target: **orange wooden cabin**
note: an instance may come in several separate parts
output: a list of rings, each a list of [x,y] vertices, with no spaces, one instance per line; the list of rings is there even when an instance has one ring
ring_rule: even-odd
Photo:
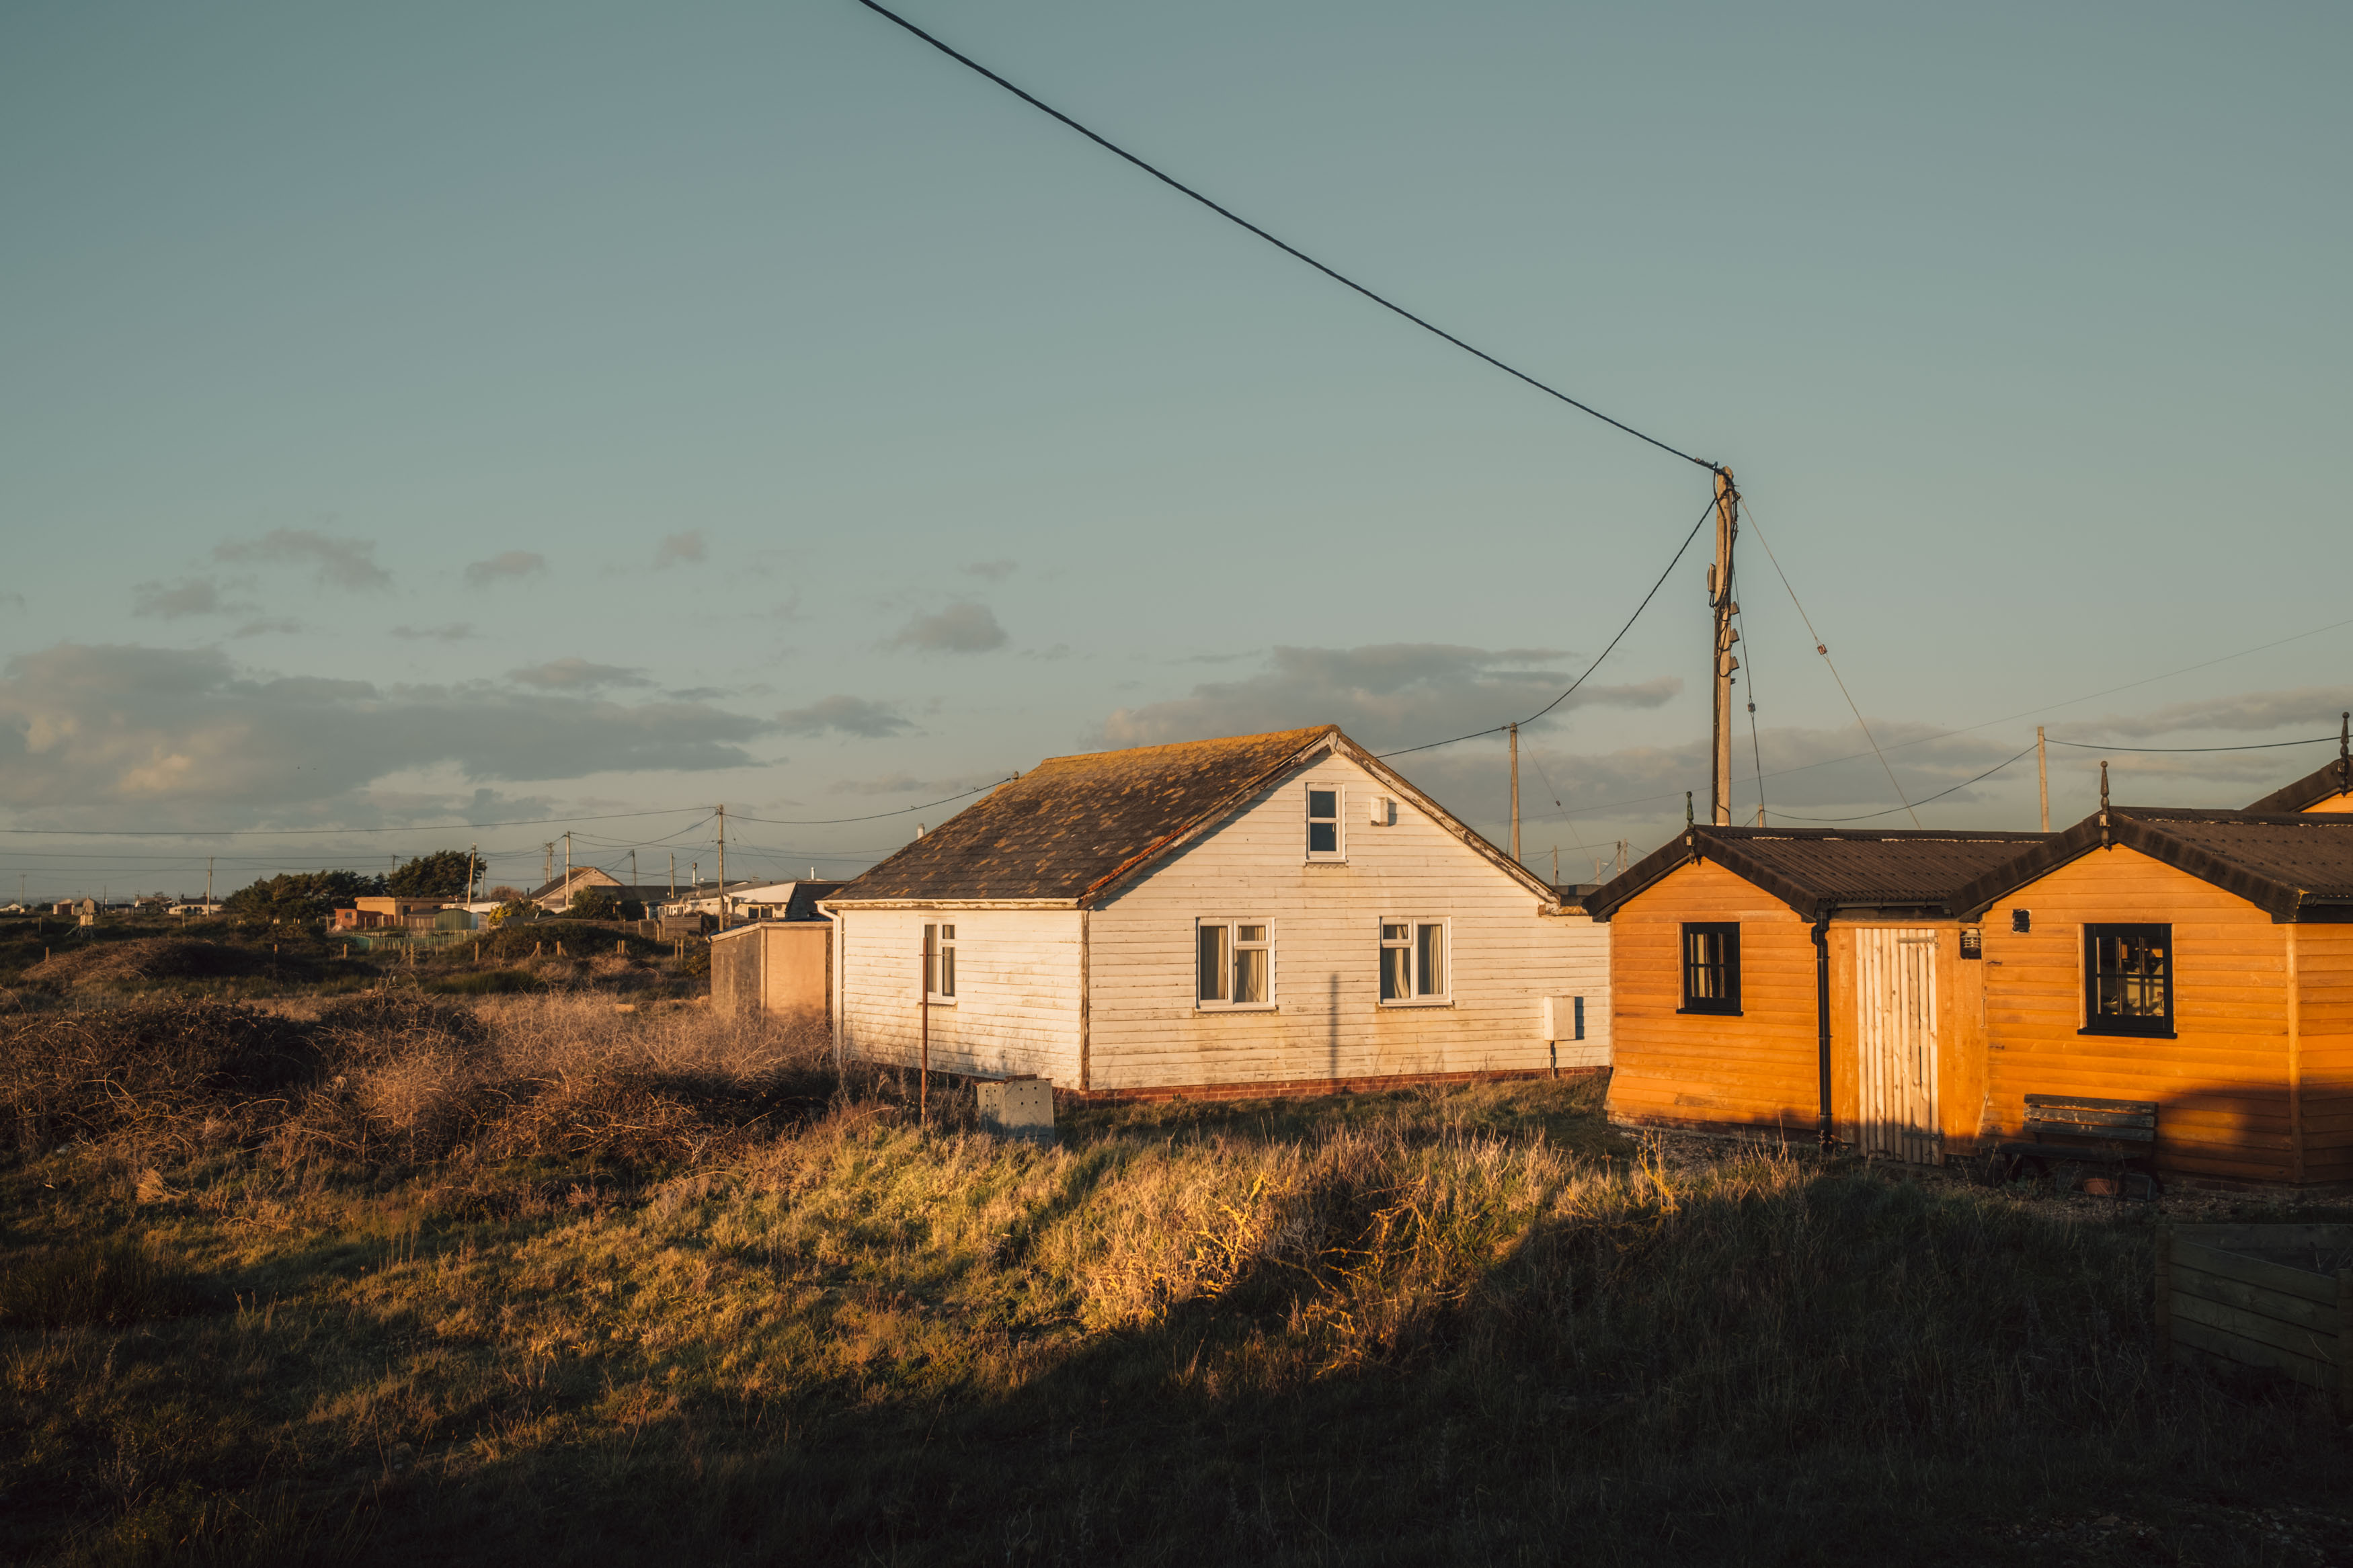
[[[2313,1183],[2353,1180],[2353,813],[2297,814],[2115,808],[2099,813],[1960,891],[1963,925],[1981,922],[1982,1134],[2012,1137],[2023,1131],[2024,1096],[2047,1093],[2157,1102],[2155,1163],[2159,1170],[2270,1182]]]
[[[2045,843],[2046,834],[1694,827],[1586,898],[1587,910],[1610,924],[1614,1029],[1609,1111],[1619,1122],[1845,1142],[1894,1157],[1934,1163],[1948,1145],[1973,1145],[1985,1100],[1983,1052],[1968,1050],[1979,1017],[1981,964],[1970,961],[1955,901],[1961,889]]]

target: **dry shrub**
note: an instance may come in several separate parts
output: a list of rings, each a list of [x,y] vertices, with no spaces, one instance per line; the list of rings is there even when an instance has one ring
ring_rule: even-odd
[[[188,1154],[206,1145],[240,1140],[284,1116],[300,1087],[318,1072],[320,1051],[300,1026],[278,1015],[232,1004],[150,1003],[113,1009],[12,1016],[0,1021],[0,1105],[6,1109],[16,1149],[29,1155],[77,1140],[121,1137],[144,1147],[174,1148]]]
[[[128,1237],[111,1237],[26,1249],[0,1261],[0,1327],[37,1328],[126,1323],[175,1315],[198,1305],[198,1292],[190,1278],[168,1267],[151,1245]]]
[[[26,969],[26,980],[48,985],[81,988],[162,981],[242,977],[269,973],[276,968],[308,971],[307,962],[294,955],[285,957],[240,946],[175,937],[158,937],[113,942],[78,942]]]

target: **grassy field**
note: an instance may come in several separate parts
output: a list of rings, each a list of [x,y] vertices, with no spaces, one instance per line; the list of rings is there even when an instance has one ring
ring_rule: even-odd
[[[933,1128],[913,1126],[912,1084],[888,1072],[834,1073],[817,1041],[713,1020],[703,1006],[575,994],[436,998],[409,990],[270,1009],[184,998],[0,1016],[7,1152],[0,1280],[0,1552],[21,1561],[1156,1563],[1957,1562],[2275,1563],[2353,1561],[2353,1443],[2314,1395],[2158,1366],[2149,1346],[2152,1210],[1898,1178],[1847,1160],[1631,1142],[1606,1128],[1591,1081],[1267,1103],[1095,1108],[1067,1114],[1059,1149],[1003,1143],[972,1131],[969,1092],[934,1086]]]

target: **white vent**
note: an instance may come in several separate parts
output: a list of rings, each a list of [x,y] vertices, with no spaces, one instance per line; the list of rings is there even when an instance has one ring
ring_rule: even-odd
[[[1394,803],[1389,797],[1374,796],[1369,799],[1368,816],[1370,825],[1376,826],[1385,826],[1392,825],[1395,819]]]

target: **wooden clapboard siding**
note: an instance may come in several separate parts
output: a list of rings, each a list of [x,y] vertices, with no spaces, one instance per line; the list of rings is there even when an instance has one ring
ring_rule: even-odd
[[[1860,1138],[1862,1074],[1856,932],[1877,928],[1934,932],[1936,942],[1935,970],[1937,1028],[1937,1120],[1947,1153],[1970,1152],[1986,1135],[1989,1096],[1983,1045],[1983,963],[1958,958],[1960,922],[1950,918],[1885,918],[1835,915],[1829,932],[1833,1119],[1837,1137],[1850,1144]]]
[[[1530,1070],[1548,1066],[1539,1001],[1547,994],[1585,995],[1588,1047],[1610,1043],[1609,932],[1583,916],[1544,916],[1540,897],[1352,761],[1329,754],[1286,777],[1093,911],[1089,942],[1090,1087],[1097,1091]],[[1273,926],[1273,1011],[1208,1011],[1195,1007],[1195,922],[1201,918],[1263,920]],[[1386,1008],[1378,1004],[1378,922],[1384,918],[1451,921],[1451,1005]],[[1305,861],[1304,791],[1310,786],[1340,788],[1345,862]],[[1375,796],[1395,800],[1394,824],[1370,826],[1367,807]]]
[[[1637,1123],[1769,1129],[1805,1136],[1815,1127],[1819,1103],[1814,949],[1810,926],[1785,903],[1719,866],[1701,861],[1679,867],[1619,908],[1610,920],[1613,1051],[1609,1107],[1613,1118]],[[1736,921],[1740,926],[1742,1013],[1739,1016],[1682,1015],[1681,927],[1684,921]]]
[[[2305,1136],[2306,1182],[2353,1181],[2353,925],[2314,923],[2295,927],[2300,1000],[2300,1107]]]
[[[2285,1181],[2297,1180],[2291,1100],[2286,930],[2253,904],[2134,850],[2121,847],[2091,852],[2004,897],[1983,919],[1987,1079],[1990,1121],[2004,1136],[2024,1136],[2024,1095],[2048,1093],[2155,1100],[2160,1105],[2155,1159],[2160,1168],[2231,1177]],[[2173,926],[2176,1039],[2083,1035],[2083,928],[2088,923],[2147,921]],[[2010,912],[2030,910],[2031,931],[2013,931]]]
[[[842,976],[839,993],[841,1049],[851,1058],[910,1067],[919,1059],[923,1022],[918,995],[923,925],[944,921],[956,926],[956,1002],[930,1009],[930,1058],[934,1070],[992,1078],[1032,1073],[1073,1089],[1080,1083],[1080,914],[1077,910],[871,909],[852,907],[840,915],[837,930]]]

